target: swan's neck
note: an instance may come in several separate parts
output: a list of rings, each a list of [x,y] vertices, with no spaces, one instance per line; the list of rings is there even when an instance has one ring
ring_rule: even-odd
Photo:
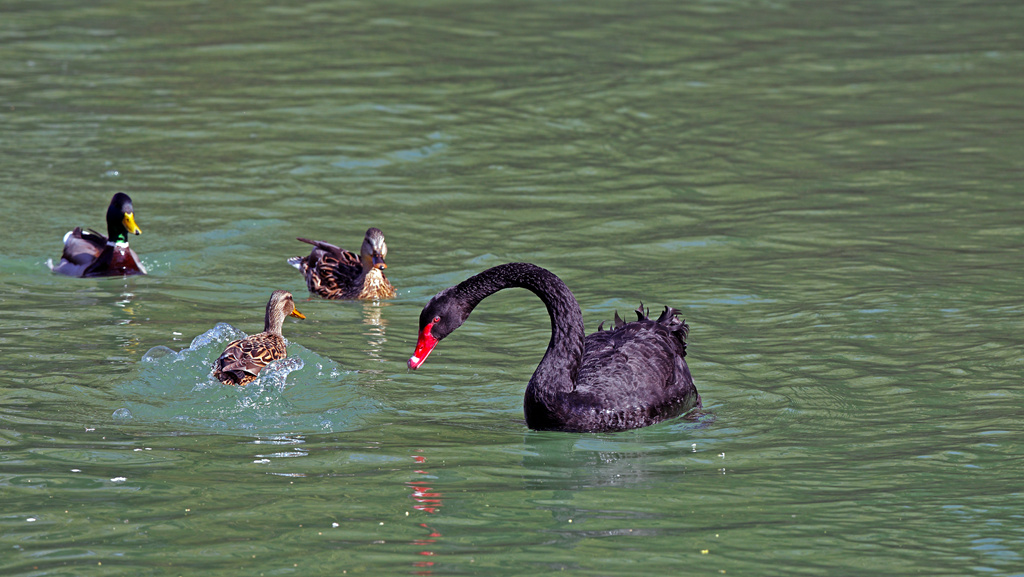
[[[524,288],[536,294],[545,304],[551,320],[551,338],[544,356],[530,381],[527,391],[527,397],[534,396],[541,402],[561,393],[571,392],[574,388],[584,349],[584,328],[581,310],[573,294],[557,276],[543,268],[528,263],[512,263],[492,268],[466,280],[456,288],[466,295],[470,311],[483,299],[502,289],[515,287]]]

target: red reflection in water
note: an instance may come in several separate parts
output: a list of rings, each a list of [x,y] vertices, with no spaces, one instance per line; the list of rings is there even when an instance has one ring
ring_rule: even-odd
[[[406,484],[412,489],[411,498],[417,503],[412,507],[416,510],[431,514],[437,513],[443,504],[441,492],[435,492],[433,488],[416,481],[407,481]],[[428,531],[427,537],[412,541],[413,545],[428,547],[429,548],[417,553],[422,556],[432,557],[436,554],[429,549],[432,544],[436,543],[436,538],[442,537],[441,533],[426,523],[422,523],[418,525]],[[417,575],[433,575],[432,567],[435,561],[417,561],[411,565],[419,570],[413,572]],[[415,463],[422,464],[426,462],[426,457],[422,455],[413,455],[412,457]],[[421,475],[430,475],[426,470],[415,470],[414,473]],[[422,452],[419,448],[416,452]]]

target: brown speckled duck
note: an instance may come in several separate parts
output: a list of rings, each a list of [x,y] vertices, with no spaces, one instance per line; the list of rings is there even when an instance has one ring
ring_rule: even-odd
[[[84,229],[77,227],[65,234],[63,253],[60,261],[55,267],[50,259],[47,264],[53,272],[76,277],[125,276],[147,273],[138,256],[128,245],[128,234],[140,235],[141,231],[135,222],[131,197],[119,191],[113,197],[106,213],[107,229],[107,237],[91,229]]]
[[[376,228],[367,229],[358,258],[354,253],[325,242],[299,238],[297,240],[314,245],[313,251],[306,257],[292,257],[287,262],[303,273],[310,292],[326,299],[362,299],[377,300],[395,297],[395,289],[383,274],[386,264],[387,248],[382,231]]]
[[[306,317],[295,308],[292,294],[281,289],[273,292],[266,308],[265,325],[264,332],[231,342],[213,365],[213,375],[224,384],[239,386],[243,386],[256,379],[259,372],[270,362],[284,358],[286,354],[286,345],[281,332],[285,317],[290,316],[302,319]]]

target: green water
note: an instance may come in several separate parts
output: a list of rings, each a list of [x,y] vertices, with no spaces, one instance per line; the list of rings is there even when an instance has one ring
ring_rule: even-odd
[[[1024,207],[1019,189],[1024,173],[1024,6],[1016,2],[305,2],[46,2],[6,0],[0,5],[0,379],[0,573],[7,575],[826,575],[1024,575],[1024,429],[1021,425],[1024,312]],[[643,302],[653,310],[672,304],[691,325],[689,362],[707,414],[621,434],[540,434],[525,429],[522,392],[550,336],[544,306],[526,291],[504,291],[487,300],[415,373],[407,371],[420,308],[433,293],[489,266],[522,259],[561,275],[579,298],[588,329]],[[355,250],[369,225],[385,231],[397,299],[380,304],[307,300],[302,279],[284,260],[309,250],[295,236],[323,239]],[[43,263],[60,255],[60,237],[75,224],[102,228],[105,205],[118,189],[132,195],[142,236],[131,241],[152,274],[122,280],[53,277]],[[211,387],[204,368],[233,331],[257,332],[271,290],[292,290],[307,320],[286,322],[291,358],[257,386],[241,390]]]

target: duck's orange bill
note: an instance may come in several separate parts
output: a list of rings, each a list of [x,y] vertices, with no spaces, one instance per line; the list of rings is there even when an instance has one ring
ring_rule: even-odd
[[[296,309],[292,309],[294,310],[288,315],[291,316],[296,317],[300,319],[305,319],[306,317]]]
[[[432,350],[439,341],[431,334],[431,330],[435,323],[432,322],[427,324],[419,334],[418,341],[413,355],[408,362],[409,369],[416,369],[420,367],[429,355]]]

